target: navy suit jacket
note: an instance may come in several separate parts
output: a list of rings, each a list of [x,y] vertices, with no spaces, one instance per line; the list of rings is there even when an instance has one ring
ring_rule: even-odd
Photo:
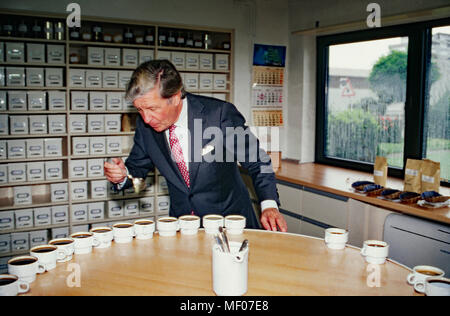
[[[241,177],[237,161],[247,170],[253,181],[256,192],[260,201],[269,199],[274,200],[280,205],[275,179],[269,156],[259,146],[259,142],[245,124],[245,120],[233,104],[216,99],[187,93],[186,97],[188,102],[188,119],[190,159],[189,166],[190,188],[188,188],[175,162],[171,157],[171,152],[164,132],[157,132],[143,121],[141,117],[137,117],[134,145],[125,163],[130,174],[135,177],[145,178],[150,170],[156,167],[167,181],[170,197],[170,216],[178,217],[182,215],[189,214],[193,211],[197,215],[201,217],[208,214],[220,214],[224,216],[232,214],[240,214],[247,217],[247,228],[261,228],[254,212],[248,191]],[[234,130],[247,132],[244,144],[233,134]],[[202,154],[202,149],[214,147],[210,152]],[[123,189],[131,187],[131,181],[128,179]],[[255,150],[251,151],[249,146],[257,146],[256,155]],[[242,146],[246,148],[243,153]]]

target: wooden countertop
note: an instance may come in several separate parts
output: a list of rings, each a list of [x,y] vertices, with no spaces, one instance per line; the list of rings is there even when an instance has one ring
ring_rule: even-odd
[[[71,261],[57,264],[56,268],[43,274],[37,275],[37,280],[30,285],[30,291],[24,295],[93,295],[167,295],[171,296],[214,295],[212,280],[212,253],[213,237],[200,229],[197,235],[189,236],[181,235],[179,231],[175,237],[161,237],[157,234],[150,240],[134,240],[126,245],[113,242],[111,248],[93,250],[91,254],[75,255]],[[405,281],[411,270],[390,260],[375,267],[367,264],[357,248],[349,246],[342,250],[329,250],[322,239],[295,234],[257,230],[246,230],[242,235],[229,235],[229,240],[241,242],[245,239],[249,239],[248,276],[248,296],[345,295],[381,295],[386,296],[409,295],[420,295]],[[76,287],[73,277],[74,267],[78,267],[80,287]]]
[[[363,194],[355,192],[351,187],[352,183],[359,180],[366,180],[373,181],[373,175],[365,172],[361,172],[348,169],[313,163],[299,163],[283,160],[281,164],[281,168],[276,171],[276,178],[280,180],[343,196],[382,207],[387,209],[436,221],[443,223],[450,224],[450,207],[435,209],[424,208],[418,205],[410,205],[383,200],[373,197],[369,197]],[[387,187],[403,190],[403,179],[388,177],[386,188]],[[444,195],[450,195],[450,189],[440,186],[440,193]]]

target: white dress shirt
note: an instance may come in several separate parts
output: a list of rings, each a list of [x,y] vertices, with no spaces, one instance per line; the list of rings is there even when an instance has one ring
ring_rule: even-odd
[[[184,161],[185,161],[187,170],[189,171],[189,150],[188,146],[189,142],[188,137],[189,137],[188,124],[188,114],[187,116],[188,109],[188,105],[187,98],[184,98],[181,112],[178,119],[174,124],[176,127],[174,131],[179,141],[180,145],[182,149]],[[275,200],[265,200],[261,202],[261,209],[262,211],[268,208],[276,208],[278,211],[278,206]],[[168,144],[170,144],[169,137],[169,128],[165,132],[166,139]],[[125,184],[127,177],[119,186],[121,188]]]

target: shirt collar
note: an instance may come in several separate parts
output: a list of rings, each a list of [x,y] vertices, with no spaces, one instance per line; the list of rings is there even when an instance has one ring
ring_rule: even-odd
[[[177,127],[185,128],[186,129],[188,128],[187,123],[187,110],[188,104],[186,96],[185,98],[181,100],[183,101],[182,108],[180,115],[177,121],[174,125]]]

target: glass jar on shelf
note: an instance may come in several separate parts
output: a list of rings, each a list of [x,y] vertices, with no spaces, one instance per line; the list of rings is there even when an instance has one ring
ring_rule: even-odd
[[[186,40],[186,47],[192,48],[194,47],[194,43],[193,34],[192,32],[189,32]]]
[[[63,22],[55,22],[54,39],[59,40],[64,40],[65,27],[64,26]]]
[[[92,29],[92,40],[98,42],[102,41],[103,40],[102,31],[102,27],[99,25],[94,25]]]
[[[147,29],[145,37],[145,44],[150,45],[154,45],[154,33],[153,29]]]
[[[17,31],[19,37],[27,37],[28,35],[28,26],[26,25],[24,20],[21,20],[21,21],[18,26]]]
[[[162,30],[157,31],[159,32],[158,37],[158,42],[159,46],[167,46],[167,39],[166,32]]]
[[[203,36],[204,42],[204,49],[210,49],[212,48],[212,44],[211,35],[209,33],[205,33]]]
[[[44,38],[48,40],[54,39],[53,38],[53,23],[50,21],[45,21],[44,26]]]
[[[177,46],[176,45],[176,40],[174,34],[174,32],[170,31],[167,39],[167,45],[173,47]]]
[[[34,38],[42,38],[43,36],[42,32],[42,28],[39,21],[38,20],[34,20],[34,24],[31,30],[33,39]]]
[[[134,34],[133,33],[131,29],[132,28],[127,28],[124,33],[123,39],[124,37],[124,43],[129,44],[133,44],[135,40]]]
[[[9,19],[2,23],[2,35],[8,37],[10,37],[14,36],[14,27],[12,22]]]
[[[185,39],[185,34],[182,32],[178,32],[177,40],[176,42],[178,47],[184,47],[186,46]]]
[[[194,36],[194,48],[203,48],[203,46],[202,35],[198,33],[195,33]]]
[[[77,27],[74,27],[69,30],[69,38],[72,40],[76,41],[80,41],[81,39],[81,28]]]

